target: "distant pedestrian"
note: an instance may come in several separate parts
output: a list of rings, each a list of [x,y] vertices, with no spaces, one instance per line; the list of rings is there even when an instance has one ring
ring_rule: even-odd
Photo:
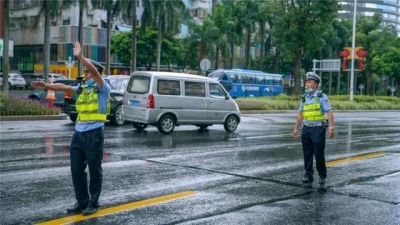
[[[78,114],[77,121],[75,127],[75,132],[72,138],[70,146],[70,155],[72,179],[75,191],[75,196],[78,202],[72,207],[67,209],[67,213],[78,213],[82,212],[83,215],[90,215],[96,212],[99,207],[99,199],[102,187],[102,168],[101,163],[103,155],[104,135],[104,123],[110,110],[109,99],[111,87],[102,77],[101,73],[106,68],[97,62],[86,58],[82,54],[80,42],[75,42],[73,51],[75,56],[83,62],[85,75],[85,84],[76,86],[65,85],[60,83],[52,84],[48,84],[41,81],[32,82],[31,86],[36,89],[46,89],[56,91],[64,91],[73,96],[77,95],[76,106]],[[89,188],[88,185],[86,167],[89,167],[90,179]]]
[[[318,91],[318,86],[321,80],[319,76],[313,72],[307,72],[306,77],[305,94],[302,98],[299,108],[299,112],[293,132],[293,137],[296,138],[298,134],[298,129],[302,126],[301,138],[303,150],[305,172],[302,183],[309,184],[313,182],[313,176],[314,172],[313,167],[313,161],[314,155],[316,162],[316,168],[320,177],[319,182],[320,185],[324,185],[327,174],[325,160],[325,155],[326,129],[328,129],[328,134],[329,138],[334,138],[334,118],[332,109],[327,96],[320,91]],[[329,117],[327,119],[325,114]]]

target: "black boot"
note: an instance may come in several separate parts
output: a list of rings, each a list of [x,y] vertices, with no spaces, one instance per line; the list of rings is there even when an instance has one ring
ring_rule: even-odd
[[[88,204],[86,203],[87,204],[83,203],[78,203],[80,202],[76,203],[73,207],[67,209],[67,213],[76,213],[80,212],[86,208]]]

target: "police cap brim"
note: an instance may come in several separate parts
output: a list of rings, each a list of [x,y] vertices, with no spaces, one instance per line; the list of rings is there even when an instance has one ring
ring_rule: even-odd
[[[105,70],[105,67],[96,61],[92,60],[93,59],[88,59],[95,67],[100,73]],[[83,66],[82,70],[83,68],[83,70],[87,70],[86,66]]]

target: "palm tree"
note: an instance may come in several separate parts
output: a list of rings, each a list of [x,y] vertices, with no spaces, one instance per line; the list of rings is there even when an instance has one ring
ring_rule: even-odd
[[[137,49],[137,37],[136,33],[137,25],[137,17],[136,13],[137,5],[137,0],[132,0],[132,40],[131,49],[132,47],[131,64],[131,72],[137,71],[136,70],[137,65],[136,67]]]
[[[161,52],[162,34],[168,32],[175,34],[179,32],[180,25],[183,20],[188,17],[188,12],[185,5],[182,0],[143,0],[144,11],[142,17],[142,29],[144,29],[148,26],[152,27],[156,26],[158,31],[157,42],[157,49],[156,70],[159,71],[160,67],[161,56]]]
[[[227,42],[230,46],[230,52],[231,56],[230,63],[230,68],[233,68],[234,64],[234,47],[241,44],[242,43],[243,35],[244,25],[238,16],[239,8],[237,3],[233,1],[229,0],[225,1],[224,2],[224,6],[225,6],[227,10],[225,10],[225,16],[227,25],[226,30],[226,34]]]
[[[63,1],[57,0],[53,0],[55,1],[43,1],[41,2],[42,4],[40,9],[36,17],[36,20],[34,26],[37,26],[39,22],[40,18],[40,16],[44,13],[45,18],[44,35],[44,68],[45,82],[49,81],[48,77],[50,70],[50,34],[51,20],[58,16],[59,14],[60,6],[69,4],[72,1],[68,0]]]
[[[202,25],[199,25],[193,24],[191,28],[191,34],[190,32],[189,40],[190,44],[194,44],[198,46],[199,57],[199,61],[200,60],[204,58],[208,55],[207,53],[211,51],[212,47],[212,43],[217,37],[219,32],[218,28],[215,27],[213,21],[209,19],[208,19],[204,21]]]
[[[213,20],[213,25],[215,26],[215,30],[216,34],[213,36],[217,37],[213,40],[212,40],[215,45],[216,49],[215,62],[215,69],[217,69],[219,65],[219,54],[220,50],[224,59],[228,54],[228,47],[226,39],[227,27],[227,25],[225,15],[226,15],[225,10],[226,8],[222,5],[217,5],[213,10],[211,17],[212,22]]]
[[[238,3],[239,5],[239,15],[240,21],[243,25],[244,28],[245,26],[246,38],[246,61],[245,68],[250,68],[250,61],[251,39],[251,33],[252,35],[254,29],[257,16],[258,15],[257,6],[256,2],[253,0],[243,0]]]
[[[8,0],[4,0],[2,4],[3,4],[4,12],[3,10],[4,15],[3,20],[4,18],[4,32],[3,51],[3,92],[6,97],[8,94],[8,83],[9,63],[9,54],[8,56],[9,48],[9,38],[10,40],[9,31],[9,16],[10,18],[9,9],[9,2]]]

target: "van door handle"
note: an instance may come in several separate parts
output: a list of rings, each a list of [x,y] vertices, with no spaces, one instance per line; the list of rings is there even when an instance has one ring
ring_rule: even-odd
[[[210,101],[210,103],[214,103],[214,101]]]

